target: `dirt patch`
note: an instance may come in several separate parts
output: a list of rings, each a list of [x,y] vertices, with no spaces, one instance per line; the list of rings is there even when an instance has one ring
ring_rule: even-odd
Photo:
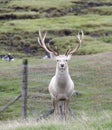
[[[80,1],[78,2],[78,1],[73,1],[72,3],[73,3],[78,6],[74,6],[72,7],[72,13],[74,12],[75,14],[88,14],[90,8],[92,8],[92,7],[101,7],[101,6],[112,6],[112,2],[109,2],[107,3],[107,2],[83,2],[83,1]],[[98,12],[100,14],[100,12]],[[107,14],[109,14],[108,12]],[[86,11],[85,11],[86,10]],[[93,12],[94,13],[94,12]],[[102,13],[102,12],[101,13]]]
[[[3,20],[17,19],[33,19],[40,18],[39,14],[32,14],[34,15],[27,14],[19,15],[15,14],[11,13],[13,14],[4,14],[0,15],[0,19]]]
[[[12,0],[0,0],[0,3],[6,4],[7,3],[11,1]]]

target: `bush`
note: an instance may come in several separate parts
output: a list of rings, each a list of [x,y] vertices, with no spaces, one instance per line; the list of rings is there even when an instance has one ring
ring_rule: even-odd
[[[104,35],[103,41],[107,43],[110,43],[111,45],[112,41],[112,37],[111,36],[105,37]]]
[[[8,38],[6,37],[8,36],[4,34],[0,34],[0,40],[7,40]]]
[[[14,35],[13,37],[13,41],[14,40],[18,41],[22,39],[23,38],[19,35]]]

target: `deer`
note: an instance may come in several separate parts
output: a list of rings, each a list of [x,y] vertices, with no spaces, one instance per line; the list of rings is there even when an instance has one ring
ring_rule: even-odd
[[[42,34],[40,30],[39,29],[39,33],[38,42],[40,46],[41,47],[51,55],[52,55],[57,62],[56,67],[55,75],[52,78],[49,84],[48,88],[52,101],[54,109],[54,111],[56,107],[56,103],[60,100],[66,100],[69,105],[69,103],[70,99],[73,94],[75,90],[74,89],[74,83],[69,73],[68,61],[70,60],[72,55],[77,52],[80,47],[81,46],[84,34],[82,30],[80,31],[82,32],[78,33],[77,38],[77,44],[75,48],[73,50],[69,48],[66,52],[64,52],[66,53],[61,55],[57,50],[51,49],[49,42],[48,44],[45,43],[45,39],[47,34],[47,32],[43,34]]]

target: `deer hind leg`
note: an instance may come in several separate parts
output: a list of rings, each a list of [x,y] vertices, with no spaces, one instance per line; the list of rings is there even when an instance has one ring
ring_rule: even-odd
[[[69,97],[67,101],[68,112],[70,116],[74,119],[75,119],[75,116],[72,110],[69,105],[70,99]]]
[[[68,112],[69,114],[69,108],[68,110],[69,106],[68,107],[69,103],[69,98],[64,94],[61,94],[57,95],[55,99],[53,101],[54,112],[55,116],[57,119],[66,120],[67,118]]]
[[[70,101],[70,97],[67,97],[66,95],[65,99],[62,99],[63,104],[64,108],[63,106],[64,110],[65,111],[63,111],[65,115],[65,121],[67,117],[67,115],[70,115],[74,121],[75,117],[75,116],[72,110],[69,105]],[[61,100],[60,99],[60,101],[61,101]],[[60,110],[63,108],[59,107],[62,108]]]
[[[70,116],[73,118],[71,119],[75,119],[75,116],[71,108],[69,106],[69,110]]]

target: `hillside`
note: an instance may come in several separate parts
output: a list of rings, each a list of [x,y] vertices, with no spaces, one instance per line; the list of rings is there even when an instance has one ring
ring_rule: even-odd
[[[25,54],[34,55],[44,54],[42,49],[40,49],[37,43],[38,31],[40,29],[43,31],[47,31],[48,33],[46,41],[50,41],[51,45],[55,48],[56,46],[61,52],[65,52],[68,47],[74,47],[76,43],[76,39],[75,37],[80,30],[83,29],[85,36],[84,40],[84,44],[80,50],[78,54],[89,54],[103,52],[112,51],[112,23],[112,4],[111,0],[104,0],[100,1],[94,0],[86,0],[82,1],[78,0],[42,0],[31,0],[33,1],[27,0],[13,0],[0,0],[0,55],[10,52],[18,56],[24,56]]]
[[[21,90],[22,78],[22,62],[24,58],[27,58],[29,63],[28,68],[28,120],[24,124],[21,120],[21,99],[20,99],[3,112],[0,113],[0,130],[13,130],[11,129],[20,130],[26,130],[24,129],[33,130],[49,130],[47,129],[62,130],[110,130],[112,127],[111,119],[112,113],[112,97],[111,99],[112,91],[112,0],[0,0],[0,56],[5,54],[10,53],[15,56],[15,62],[7,62],[0,60],[0,110],[8,103],[13,99],[20,94]],[[60,53],[64,53],[68,48],[74,48],[77,43],[76,36],[81,29],[83,30],[85,35],[83,43],[77,54],[73,56],[69,63],[70,73],[75,85],[75,90],[79,92],[79,95],[73,95],[70,105],[73,110],[75,114],[76,118],[75,122],[70,121],[68,124],[57,122],[52,121],[52,115],[48,120],[37,123],[35,119],[48,110],[52,108],[52,105],[49,93],[47,88],[50,80],[54,74],[55,70],[56,62],[50,59],[44,61],[42,58],[45,53],[42,48],[40,48],[37,41],[38,35],[38,31],[41,30],[47,33],[46,43],[50,42],[51,48],[57,48]]]

